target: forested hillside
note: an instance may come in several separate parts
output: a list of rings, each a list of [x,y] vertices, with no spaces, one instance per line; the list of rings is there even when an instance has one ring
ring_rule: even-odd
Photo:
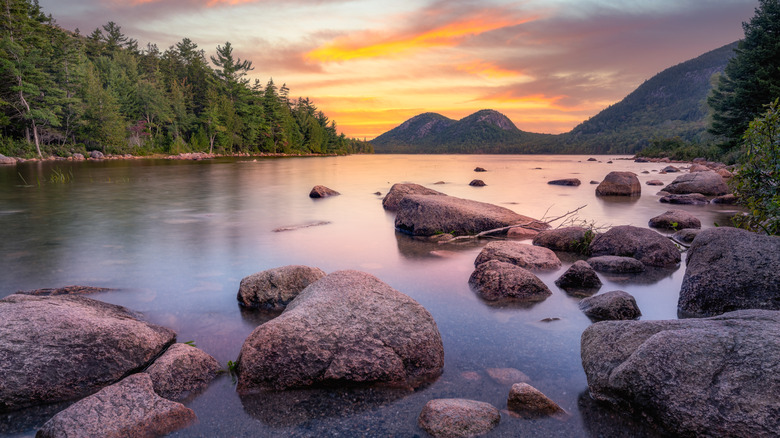
[[[0,19],[0,154],[15,156],[67,155],[94,150],[110,153],[132,154],[175,153],[192,151],[222,153],[342,153],[371,152],[371,145],[339,134],[335,124],[307,98],[290,99],[290,89],[271,80],[266,83],[250,82],[246,75],[254,69],[251,61],[237,58],[229,41],[217,47],[211,56],[187,38],[163,51],[150,42],[144,46],[123,34],[120,26],[112,21],[85,35],[64,30],[32,0],[6,0]]]

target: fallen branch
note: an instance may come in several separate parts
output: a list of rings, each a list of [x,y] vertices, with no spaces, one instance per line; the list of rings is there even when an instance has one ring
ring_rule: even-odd
[[[534,220],[521,224],[517,224],[484,231],[474,235],[469,235],[459,236],[441,243],[459,241],[457,240],[475,239],[507,231],[514,228],[521,228],[539,231],[549,228],[551,222],[552,223],[570,216],[587,206],[586,204],[555,218],[546,221],[542,220]]]

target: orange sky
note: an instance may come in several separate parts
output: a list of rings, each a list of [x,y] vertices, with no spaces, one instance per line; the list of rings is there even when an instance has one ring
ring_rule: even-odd
[[[521,130],[548,133],[563,133],[622,98],[647,79],[666,68],[736,40],[742,37],[741,22],[750,19],[758,2],[745,0],[657,0],[639,3],[614,0],[503,0],[481,1],[288,0],[284,2],[261,0],[40,0],[45,12],[52,13],[62,27],[88,32],[109,21],[117,22],[126,34],[142,43],[155,42],[162,50],[186,37],[194,41],[210,55],[216,46],[230,40],[240,58],[252,60],[256,69],[251,74],[265,83],[271,76],[278,83],[287,83],[292,96],[308,96],[349,136],[370,139],[423,112],[437,112],[457,120],[485,107],[505,113]]]

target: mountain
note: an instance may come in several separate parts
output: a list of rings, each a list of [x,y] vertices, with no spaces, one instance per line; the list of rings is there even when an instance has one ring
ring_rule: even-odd
[[[519,130],[505,115],[493,110],[483,110],[457,121],[435,113],[425,113],[414,117],[371,141],[376,153],[633,153],[648,145],[653,139],[677,137],[691,141],[706,139],[706,127],[708,123],[708,110],[706,99],[714,83],[713,76],[722,72],[729,60],[734,56],[735,42],[669,68],[652,77],[619,102],[607,108],[567,133],[558,135],[536,134]]]
[[[435,113],[424,113],[416,116],[371,141],[376,153],[500,153],[509,148],[517,148],[529,141],[546,135],[529,133],[519,130],[509,118],[497,111],[485,109],[477,112],[457,121]]]

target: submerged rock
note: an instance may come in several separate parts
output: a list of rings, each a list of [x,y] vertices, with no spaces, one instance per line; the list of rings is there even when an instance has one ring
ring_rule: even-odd
[[[777,436],[780,425],[780,397],[780,373],[776,372],[780,359],[780,311],[743,310],[705,319],[657,321],[610,321],[595,323],[584,331],[581,341],[581,355],[591,397],[622,409],[641,413],[674,436],[724,436],[757,438]]]
[[[169,329],[141,321],[126,308],[78,296],[67,295],[46,297],[15,294],[0,300],[0,412],[15,410],[25,407],[79,398],[92,393],[105,386],[113,383],[130,373],[143,368],[175,340],[175,333]]]
[[[411,194],[418,195],[433,195],[446,196],[445,194],[425,187],[419,184],[407,183],[395,183],[387,194],[383,199],[382,203],[385,210],[392,211],[397,211],[403,197]]]
[[[340,195],[340,193],[327,187],[320,185],[315,185],[312,189],[309,195],[310,198],[323,198],[327,197]]]
[[[59,288],[48,288],[24,291],[16,291],[17,294],[44,296],[71,295],[83,295],[109,291],[112,289],[106,288],[74,285],[72,286],[67,286]]]
[[[128,377],[119,382],[75,403],[46,422],[36,436],[40,438],[71,437],[150,437],[166,435],[188,426],[198,420],[195,413],[190,409],[179,403],[165,399],[155,394],[150,377],[143,372]]]
[[[667,238],[653,230],[626,225],[614,227],[608,231],[595,237],[590,247],[590,252],[594,257],[606,255],[626,256],[635,258],[647,266],[664,267],[671,267],[681,262],[681,255],[679,249]]]
[[[684,194],[680,195],[670,194],[665,194],[658,200],[662,203],[682,205],[705,205],[709,203],[708,198],[703,195],[699,193],[693,193],[689,194]]]
[[[283,310],[298,294],[310,284],[326,275],[320,268],[297,265],[290,265],[260,272],[242,279],[237,296],[239,303],[245,307],[279,311]]]
[[[637,273],[645,271],[645,267],[643,263],[633,257],[611,256],[604,256],[590,257],[587,261],[597,272],[602,272],[622,274],[627,273]]]
[[[556,251],[563,251],[581,253],[586,252],[588,246],[594,235],[593,231],[582,227],[575,226],[541,231],[533,240],[533,245],[544,247]]]
[[[740,309],[761,309],[780,310],[780,237],[768,236],[733,228],[721,227],[704,230],[697,234],[688,251],[685,275],[683,279],[677,308],[683,315],[700,316],[709,316]]]
[[[683,174],[677,177],[673,182],[666,186],[663,190],[672,194],[685,194],[698,193],[709,196],[716,196],[723,195],[729,192],[728,187],[721,176],[716,172],[708,170],[691,173]]]
[[[490,378],[499,384],[510,386],[516,383],[529,383],[531,380],[526,374],[521,371],[514,368],[488,368],[486,371]]]
[[[395,222],[395,227],[402,232],[418,236],[429,236],[443,233],[457,235],[467,235],[517,224],[539,223],[541,227],[545,225],[532,218],[518,214],[509,209],[491,204],[485,203],[449,196],[407,195],[401,200]]]
[[[738,198],[733,194],[725,194],[727,195],[717,196],[710,201],[714,204],[732,205],[737,203],[738,202]]]
[[[485,169],[481,167],[477,167],[473,170],[476,172],[486,172],[486,169]]]
[[[478,179],[474,179],[468,184],[471,186],[477,187],[481,187],[486,186],[486,183],[483,181]]]
[[[186,398],[188,394],[204,389],[216,376],[221,368],[218,362],[212,356],[197,348],[183,343],[177,343],[169,347],[162,356],[156,359],[154,363],[145,370],[152,380],[155,392],[162,397],[176,401]]]
[[[469,278],[469,285],[480,297],[488,301],[495,302],[533,302],[542,301],[552,294],[545,284],[531,272],[519,266],[497,260],[490,260],[477,266]]]
[[[689,244],[693,241],[697,234],[701,232],[701,229],[692,229],[688,228],[679,230],[672,235],[672,237],[675,241],[680,242],[685,244]]]
[[[553,270],[561,268],[561,261],[552,250],[542,247],[530,245],[524,243],[508,241],[495,241],[489,243],[484,247],[475,260],[475,267],[490,260],[496,260],[508,263],[532,270]]]
[[[648,185],[653,186],[661,186],[665,184],[662,181],[658,180],[649,180],[645,183]]]
[[[507,401],[507,406],[509,410],[525,418],[539,418],[566,413],[558,404],[551,400],[541,392],[532,386],[526,383],[517,383],[511,386]]]
[[[596,188],[596,195],[601,196],[641,196],[641,185],[636,174],[629,172],[610,172]]]
[[[664,213],[650,219],[648,225],[653,228],[667,229],[672,230],[701,228],[701,224],[700,220],[690,213],[684,210],[669,210]]]
[[[409,388],[414,388],[439,376],[443,367],[443,348],[440,334],[430,313],[411,298],[395,290],[372,275],[356,271],[337,271],[310,285],[290,303],[281,315],[256,328],[243,344],[238,360],[238,392],[243,393],[267,389],[274,390],[338,384],[381,384]]]
[[[462,399],[435,399],[426,403],[419,416],[418,421],[419,426],[434,437],[449,438],[472,437],[484,435],[497,426],[500,421],[500,413],[498,409],[486,402]]]
[[[641,312],[633,296],[624,291],[618,290],[586,298],[580,301],[579,306],[585,315],[595,321],[610,320],[632,320],[641,316]]]
[[[579,179],[575,178],[568,178],[564,179],[561,179],[548,181],[547,185],[548,184],[550,185],[573,186],[577,186],[581,185],[581,181]]]

